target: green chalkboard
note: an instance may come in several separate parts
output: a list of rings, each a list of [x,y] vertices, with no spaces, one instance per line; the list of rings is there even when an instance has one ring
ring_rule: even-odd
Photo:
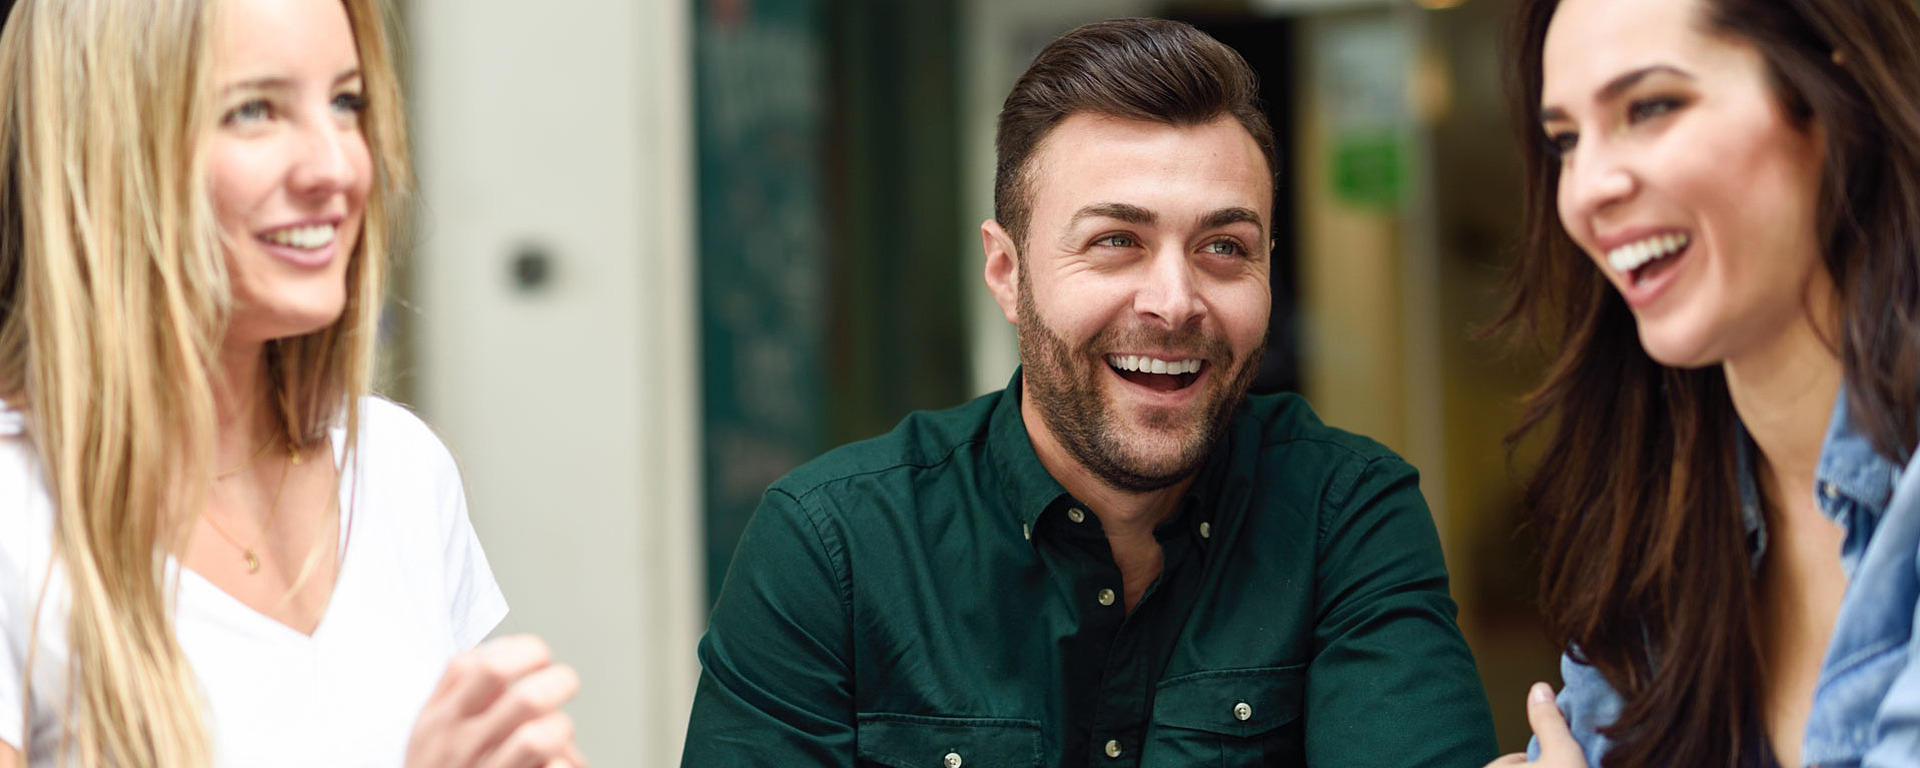
[[[700,273],[706,535],[709,594],[717,593],[737,538],[767,485],[826,447],[826,413],[823,407],[823,321],[826,188],[821,163],[826,133],[824,18],[819,0],[699,0],[695,39],[699,208],[697,255]]]

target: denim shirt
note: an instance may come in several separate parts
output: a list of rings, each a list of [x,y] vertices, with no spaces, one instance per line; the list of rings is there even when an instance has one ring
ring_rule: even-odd
[[[1843,387],[1836,401],[1816,471],[1815,495],[1819,510],[1845,530],[1840,559],[1849,581],[1820,672],[1802,743],[1802,760],[1806,766],[1920,766],[1920,657],[1913,630],[1920,593],[1920,476],[1875,452],[1870,437],[1853,425]],[[1610,742],[1597,730],[1616,721],[1623,703],[1597,670],[1564,656],[1561,665],[1564,685],[1556,700],[1590,765],[1597,767]],[[1748,455],[1748,438],[1740,438],[1742,511],[1757,566],[1766,549],[1766,532]],[[1529,747],[1530,758],[1538,758],[1537,738]]]

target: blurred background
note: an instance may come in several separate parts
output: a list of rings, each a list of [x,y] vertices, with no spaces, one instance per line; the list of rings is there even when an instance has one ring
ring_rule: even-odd
[[[388,325],[387,393],[420,409],[461,457],[474,521],[513,609],[505,630],[540,632],[587,681],[573,707],[585,753],[600,766],[675,766],[697,671],[694,648],[738,533],[767,483],[830,446],[883,433],[910,410],[944,408],[1005,385],[1017,362],[1014,334],[982,286],[978,223],[991,215],[994,117],[1009,86],[1044,42],[1081,22],[1148,14],[1190,21],[1240,50],[1259,73],[1282,150],[1271,344],[1259,388],[1304,392],[1327,422],[1377,438],[1415,463],[1443,538],[1463,627],[1481,665],[1505,750],[1525,746],[1524,686],[1558,676],[1530,599],[1533,566],[1517,497],[1525,462],[1511,466],[1500,441],[1539,365],[1475,335],[1501,307],[1500,277],[1517,244],[1519,165],[1500,98],[1498,55],[1508,0],[840,0],[399,0],[422,192],[419,249],[401,264]]]

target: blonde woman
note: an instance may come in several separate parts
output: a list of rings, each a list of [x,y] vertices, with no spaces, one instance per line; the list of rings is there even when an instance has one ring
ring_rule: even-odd
[[[375,0],[20,0],[0,37],[0,465],[0,768],[51,765],[119,766],[294,765],[535,766],[581,764],[562,705],[579,682],[532,637],[478,644],[507,610],[467,519],[458,473],[446,449],[411,413],[368,394],[385,263],[403,218],[411,182],[396,74]]]

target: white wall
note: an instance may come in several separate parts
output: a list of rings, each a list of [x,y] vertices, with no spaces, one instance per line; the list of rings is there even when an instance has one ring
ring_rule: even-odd
[[[697,670],[692,647],[705,620],[698,547],[697,357],[692,256],[690,3],[619,0],[411,0],[407,22],[412,48],[415,142],[423,189],[421,247],[415,267],[421,405],[463,462],[473,519],[513,610],[503,630],[539,632],[585,679],[573,706],[583,752],[599,766],[675,765]],[[540,292],[518,293],[509,277],[510,256],[521,243],[539,243],[553,255],[553,280]]]

